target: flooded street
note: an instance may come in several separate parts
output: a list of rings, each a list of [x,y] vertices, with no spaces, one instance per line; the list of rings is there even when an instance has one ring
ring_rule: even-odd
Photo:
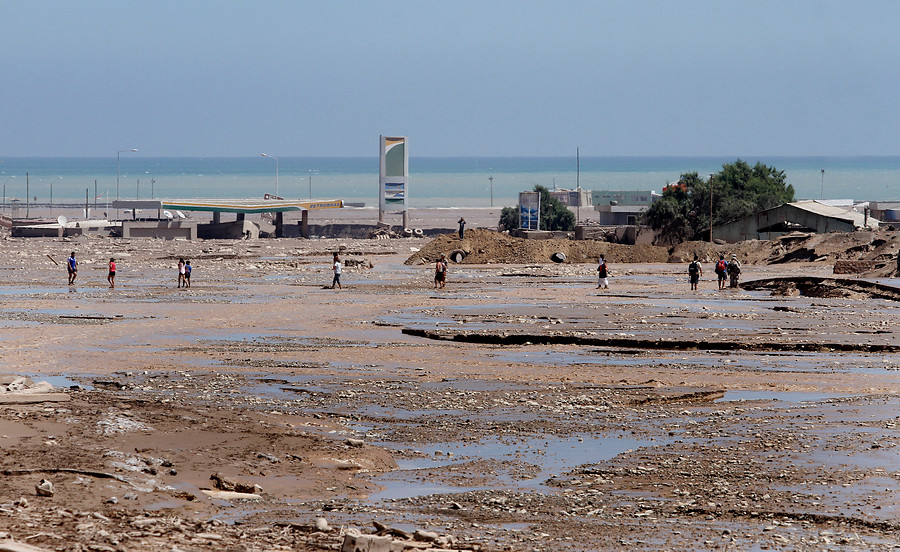
[[[708,277],[691,293],[685,267],[678,264],[612,264],[609,290],[597,290],[593,264],[451,265],[446,289],[434,290],[430,265],[404,265],[421,240],[214,242],[194,243],[96,239],[78,245],[83,268],[73,289],[45,255],[72,246],[48,240],[6,241],[0,288],[0,339],[5,375],[46,380],[69,401],[0,405],[0,534],[50,550],[85,550],[96,544],[112,550],[333,550],[348,527],[401,538],[418,530],[439,534],[429,545],[443,550],[894,550],[898,545],[900,414],[900,301],[859,291],[815,296],[752,287],[719,291]],[[832,276],[823,262],[744,267],[743,281]],[[344,245],[344,257],[368,262],[345,270],[343,290],[330,290],[330,253]],[[116,290],[106,288],[103,261],[114,247],[121,266]],[[192,259],[193,288],[175,288],[176,258]],[[250,490],[230,499],[217,480],[245,482]],[[35,497],[34,485],[45,477],[56,487],[53,497]],[[320,516],[335,530],[314,528]]]

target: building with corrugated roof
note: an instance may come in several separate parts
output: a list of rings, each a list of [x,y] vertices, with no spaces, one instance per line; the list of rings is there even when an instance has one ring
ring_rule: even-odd
[[[876,228],[880,222],[868,214],[826,204],[813,200],[806,200],[786,204],[741,218],[713,228],[713,238],[723,240],[730,243],[754,239],[769,240],[791,232],[825,233],[830,232],[850,232],[865,228]]]

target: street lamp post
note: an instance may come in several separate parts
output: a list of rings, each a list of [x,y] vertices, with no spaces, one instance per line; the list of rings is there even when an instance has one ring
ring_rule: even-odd
[[[53,200],[53,185],[56,180],[62,180],[62,177],[57,177],[57,179],[54,179],[50,181],[50,190],[49,209],[50,215],[52,218]]]
[[[116,201],[120,200],[119,199],[119,190],[120,192],[119,177],[120,154],[124,152],[137,152],[138,149],[133,148],[129,149],[121,150],[117,151],[117,156],[116,175],[117,179],[116,186]],[[119,211],[117,206],[116,215],[117,221],[119,217]]]
[[[6,206],[6,186],[9,181],[15,177],[14,175],[10,175],[6,180],[3,185],[3,200],[2,207],[5,212]]]
[[[279,197],[278,173],[278,169],[279,161],[277,157],[272,156],[265,153],[261,153],[260,155],[264,157],[268,157],[275,160],[276,164],[276,182],[275,195]]]
[[[148,174],[149,176],[151,187],[151,200],[154,199],[154,188],[155,180],[152,176],[152,173],[149,171],[145,171],[145,174]]]
[[[709,240],[712,245],[713,239],[713,189],[712,185],[713,181],[713,174],[710,174],[709,179],[710,210],[709,213]]]
[[[491,175],[490,177],[489,175],[490,189],[490,206],[493,207],[493,181],[494,177]]]
[[[821,169],[821,192],[820,199],[824,200],[824,185],[825,169]]]

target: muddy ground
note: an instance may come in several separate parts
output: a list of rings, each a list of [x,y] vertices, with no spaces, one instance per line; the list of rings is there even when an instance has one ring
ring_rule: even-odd
[[[348,530],[390,535],[406,549],[499,550],[895,550],[898,546],[900,356],[896,351],[900,303],[863,285],[841,294],[795,284],[719,291],[707,273],[698,292],[689,292],[684,264],[613,264],[610,290],[596,290],[594,263],[451,264],[447,288],[434,291],[430,266],[404,263],[429,244],[421,240],[197,242],[87,238],[75,240],[0,240],[0,348],[4,382],[20,375],[53,383],[69,400],[0,406],[0,538],[48,550],[339,550]],[[744,282],[815,277],[838,290],[828,261],[745,265]],[[342,247],[347,264],[343,290],[330,290],[330,253]],[[176,258],[192,259],[193,288],[175,288]],[[64,258],[73,249],[82,261],[76,287],[65,287]],[[113,255],[119,264],[116,290],[106,285],[106,261]],[[42,478],[53,484],[53,496],[37,496]]]

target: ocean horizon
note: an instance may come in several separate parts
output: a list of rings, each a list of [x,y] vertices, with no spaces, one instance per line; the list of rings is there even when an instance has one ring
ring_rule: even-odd
[[[797,199],[842,199],[882,201],[900,199],[900,156],[710,157],[637,156],[633,157],[580,157],[580,171],[575,156],[567,157],[409,157],[409,206],[413,208],[511,206],[517,203],[518,192],[532,190],[536,184],[550,188],[596,190],[651,190],[659,193],[666,184],[676,181],[684,173],[697,172],[704,178],[739,158],[753,165],[759,162],[785,172],[788,183],[794,186]],[[0,157],[0,179],[5,199],[24,199],[28,193],[35,202],[71,203],[83,202],[86,196],[101,203],[120,199],[262,198],[264,194],[276,194],[287,199],[337,199],[374,206],[378,204],[378,157],[273,157],[146,157],[135,151],[117,157]]]

